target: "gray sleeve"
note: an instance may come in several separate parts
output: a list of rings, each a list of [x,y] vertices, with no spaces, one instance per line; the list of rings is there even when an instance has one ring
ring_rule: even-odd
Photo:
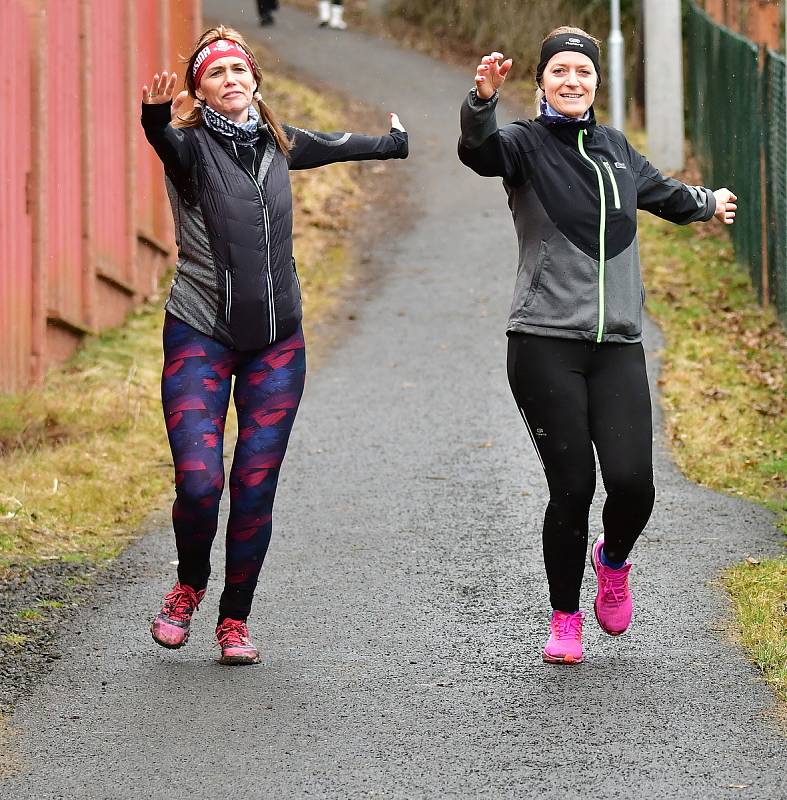
[[[460,124],[461,128],[460,145],[468,149],[475,149],[481,146],[485,140],[498,131],[496,116],[496,108],[499,97],[497,92],[487,101],[478,98],[474,88],[465,99],[462,105],[460,115]]]
[[[678,224],[687,224],[700,221],[708,221],[714,216],[716,209],[716,201],[712,191],[705,187],[684,184],[676,179],[665,176],[630,145],[626,142],[637,188],[637,207]]]
[[[497,92],[487,101],[480,100],[473,89],[463,103],[460,113],[461,134],[458,146],[458,155],[460,160],[479,175],[490,177],[502,177],[510,186],[517,186],[524,182],[528,174],[528,169],[522,145],[522,127],[517,122],[498,129],[495,111],[498,99]]]

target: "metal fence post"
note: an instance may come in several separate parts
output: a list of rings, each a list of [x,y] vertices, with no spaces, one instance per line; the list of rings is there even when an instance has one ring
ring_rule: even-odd
[[[625,123],[625,99],[624,42],[620,26],[620,0],[611,0],[610,12],[611,22],[608,42],[609,52],[610,94],[611,125],[621,131],[624,131]]]
[[[645,51],[646,55],[645,76],[646,118],[649,154],[654,163],[661,169],[668,171],[677,171],[684,167],[684,131],[681,14],[681,0],[645,0]]]

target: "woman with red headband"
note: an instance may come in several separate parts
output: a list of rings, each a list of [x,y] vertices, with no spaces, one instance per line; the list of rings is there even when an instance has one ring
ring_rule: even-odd
[[[246,621],[271,534],[272,509],[279,472],[303,389],[305,369],[300,290],[292,252],[292,201],[288,171],[353,160],[404,158],[408,155],[408,136],[393,113],[391,133],[383,136],[318,132],[282,125],[258,92],[263,76],[252,52],[238,32],[222,26],[205,31],[188,61],[185,90],[173,101],[176,76],[163,72],[142,89],[142,123],[146,137],[162,160],[175,223],[179,260],[165,309],[162,402],[175,468],[176,496],[172,512],[178,557],[178,579],[150,628],[155,642],[176,649],[187,642],[192,616],[204,596],[210,572],[210,553],[218,522],[219,503],[224,486],[223,435],[233,376],[239,430],[230,477],[230,509],[226,538],[226,576],[216,633],[224,664],[247,664],[259,662],[259,654],[249,637]],[[194,110],[182,119],[176,113],[188,95],[195,100]]]
[[[552,609],[550,633],[542,658],[549,663],[579,663],[583,658],[580,595],[588,538],[588,515],[596,484],[595,449],[607,495],[603,509],[603,531],[591,547],[591,564],[598,578],[594,609],[600,628],[614,637],[625,632],[633,618],[628,556],[649,518],[654,502],[651,405],[641,337],[643,296],[636,236],[637,208],[681,224],[717,218],[725,224],[733,224],[737,199],[729,190],[690,186],[664,176],[633,148],[619,130],[596,124],[592,105],[601,79],[599,41],[578,28],[564,27],[552,31],[543,41],[536,74],[539,102],[538,118],[497,127],[494,107],[513,62],[497,52],[483,57],[476,70],[475,85],[461,109],[460,160],[480,175],[503,177],[519,243],[519,265],[508,327],[508,372],[511,389],[544,470],[550,493],[543,525],[543,549]]]

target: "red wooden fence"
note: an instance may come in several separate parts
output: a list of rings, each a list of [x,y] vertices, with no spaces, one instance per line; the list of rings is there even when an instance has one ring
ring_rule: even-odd
[[[201,28],[200,0],[0,0],[0,28],[5,36],[7,69],[0,76],[0,108],[5,109],[0,148],[0,391],[20,391],[40,380],[48,366],[63,362],[86,334],[120,323],[131,308],[152,293],[175,254],[171,223],[159,161],[145,140],[139,124],[140,89],[156,71],[178,65],[177,56],[188,53]]]

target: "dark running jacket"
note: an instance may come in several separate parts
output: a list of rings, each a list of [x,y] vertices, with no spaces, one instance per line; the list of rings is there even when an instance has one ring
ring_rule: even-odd
[[[638,207],[678,224],[709,220],[715,213],[716,199],[709,188],[689,186],[663,175],[636,151],[618,130],[596,124],[591,107],[590,120],[549,125],[541,116],[531,121],[518,121],[498,129],[495,114],[497,94],[486,103],[472,91],[461,108],[461,136],[458,150],[460,160],[480,175],[503,177],[519,245],[518,271],[507,331],[563,338],[626,343],[641,342],[641,321],[644,298],[636,236]]]
[[[170,124],[171,104],[142,104],[142,123],[146,137],[164,164],[166,185],[174,217],[178,261],[166,308],[171,314],[231,348],[242,351],[255,350],[294,334],[302,319],[300,288],[292,255],[292,202],[289,169],[306,169],[343,161],[404,158],[408,155],[408,134],[394,130],[380,137],[346,133],[322,133],[284,126],[285,134],[295,143],[288,159],[276,148],[273,136],[265,127],[256,145],[243,146],[204,127],[174,129]]]

